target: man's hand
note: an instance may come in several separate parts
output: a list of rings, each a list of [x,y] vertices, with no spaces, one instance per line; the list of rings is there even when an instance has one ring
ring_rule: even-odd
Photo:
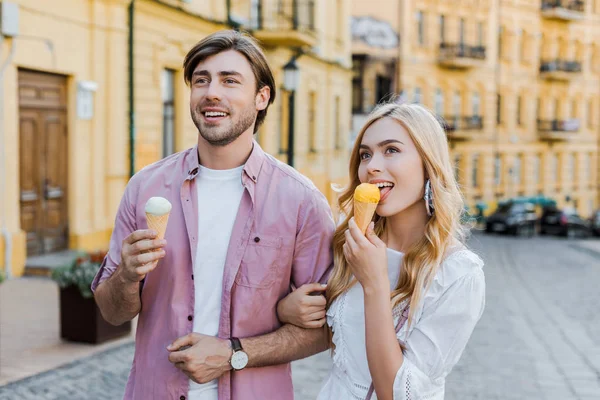
[[[156,239],[157,233],[151,230],[137,230],[125,238],[122,244],[120,271],[122,277],[129,282],[139,282],[151,271],[157,266],[157,261],[165,256],[165,252],[163,248],[167,242],[163,239]]]
[[[174,341],[174,342],[166,348],[170,351],[169,360],[172,363],[192,380],[200,384],[207,383],[221,376],[232,368],[229,362],[233,353],[229,341],[212,336],[209,336],[197,333],[191,333]],[[192,346],[184,350],[178,350],[186,346]]]
[[[319,283],[312,283],[303,285],[292,292],[279,302],[277,306],[277,314],[281,322],[288,323],[304,328],[320,328],[326,323],[326,300],[323,294],[319,294],[326,291],[326,286]]]

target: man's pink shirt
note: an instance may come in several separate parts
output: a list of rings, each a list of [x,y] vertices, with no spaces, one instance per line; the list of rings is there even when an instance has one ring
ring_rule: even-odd
[[[231,236],[224,270],[219,334],[221,338],[258,336],[278,329],[281,325],[276,314],[276,303],[290,292],[290,284],[297,286],[312,282],[325,282],[333,262],[331,245],[335,227],[327,200],[307,178],[267,154],[254,142],[253,150],[244,167],[242,177],[244,191]],[[119,207],[108,253],[92,285],[93,291],[115,271],[121,260],[121,243],[131,232],[147,228],[144,207],[150,197],[161,196],[173,203],[166,232],[166,255],[154,270],[146,275],[141,292],[142,309],[139,314],[134,358],[124,398],[128,400],[169,399],[183,400],[187,398],[189,382],[188,377],[170,363],[166,347],[176,339],[192,332],[194,309],[194,281],[203,277],[192,275],[198,240],[198,214],[205,210],[198,210],[195,181],[199,163],[197,146],[161,160],[143,169],[130,180]],[[229,372],[219,379],[219,400],[242,400],[293,399],[293,393],[290,364]]]

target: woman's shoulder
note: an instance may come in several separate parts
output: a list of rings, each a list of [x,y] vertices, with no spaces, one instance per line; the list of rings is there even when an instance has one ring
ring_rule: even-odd
[[[438,271],[434,280],[443,288],[447,288],[459,280],[471,277],[478,279],[483,279],[483,271],[484,261],[475,253],[463,245],[458,245],[450,249],[445,256]]]

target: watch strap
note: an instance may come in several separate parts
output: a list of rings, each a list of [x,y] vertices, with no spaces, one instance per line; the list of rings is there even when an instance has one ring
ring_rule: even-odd
[[[241,343],[239,339],[234,337],[231,337],[230,339],[232,347],[234,353],[242,350],[242,348]]]

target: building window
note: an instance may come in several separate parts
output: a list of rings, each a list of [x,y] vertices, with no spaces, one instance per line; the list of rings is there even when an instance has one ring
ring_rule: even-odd
[[[352,107],[353,113],[361,113],[363,110],[363,83],[362,79],[363,75],[363,58],[359,57],[353,57],[352,62]]]
[[[440,15],[440,42],[443,43],[445,42],[445,17],[444,15]]]
[[[175,152],[175,111],[174,102],[175,71],[168,69],[164,69],[162,73],[161,88],[162,90],[163,111],[162,158],[167,157]]]
[[[443,116],[444,112],[444,103],[443,94],[440,88],[437,88],[435,94],[435,100],[434,109],[435,113],[439,116]]]
[[[537,184],[541,183],[540,168],[540,156],[536,154],[533,158],[533,175],[534,183]]]
[[[473,116],[479,116],[481,115],[480,106],[480,97],[479,93],[475,92],[474,94],[473,92],[472,103],[472,108]]]
[[[392,93],[391,87],[392,83],[391,79],[385,76],[377,75],[376,82],[376,93],[377,103],[383,102],[387,100],[391,97]]]
[[[484,44],[484,31],[483,24],[484,23],[480,22],[478,24],[478,42],[479,46],[483,46]]]
[[[317,119],[316,112],[317,96],[315,91],[309,93],[309,113],[308,117],[309,129],[309,150],[312,154],[317,152],[316,137],[316,129]]]
[[[594,108],[593,105],[593,100],[589,100],[588,105],[587,119],[588,125],[589,128],[593,128],[593,118],[594,112],[593,113]]]
[[[478,188],[479,186],[479,156],[480,155],[476,154],[472,156],[472,187],[474,188]]]
[[[577,100],[573,100],[571,104],[571,112],[570,114],[572,119],[577,119],[579,115],[578,110],[578,105]]]
[[[521,114],[522,108],[522,97],[520,96],[518,96],[517,101],[516,117],[517,121],[517,125],[521,126],[522,124]]]
[[[548,157],[550,166],[550,177],[552,182],[557,182],[558,176],[558,160],[556,155],[551,153]]]
[[[419,87],[415,87],[414,90],[413,104],[414,103],[421,104],[422,102],[422,95],[421,90]]]
[[[521,169],[522,159],[522,155],[518,154],[514,161],[513,169],[512,173],[513,177],[513,182],[518,185],[522,184],[521,183],[521,178],[522,174]]]
[[[589,154],[585,153],[582,155],[583,159],[583,167],[584,165],[583,174],[583,181],[584,185],[586,185],[590,182],[591,178],[591,173],[590,175],[591,167],[590,158]]]
[[[335,136],[334,135],[335,144],[334,144],[336,151],[342,148],[341,132],[341,128],[340,124],[341,120],[340,109],[340,97],[336,95],[334,103],[334,116],[333,118],[334,122]]]
[[[421,11],[417,11],[416,15],[417,25],[418,44],[423,47],[425,43],[424,30],[424,13]]]
[[[453,101],[453,115],[455,118],[459,118],[461,114],[461,97],[460,92],[456,91],[454,94]]]
[[[461,164],[462,158],[460,154],[456,154],[454,157],[454,170],[455,178],[457,182],[460,182],[460,174]]]
[[[494,183],[497,187],[501,185],[502,181],[502,160],[501,156],[497,154],[495,157],[494,162]]]
[[[461,45],[464,44],[465,23],[465,20],[462,18],[460,19],[459,30],[459,42]]]
[[[573,154],[568,153],[566,156],[567,165],[566,166],[567,171],[566,176],[566,181],[570,183],[574,182],[575,174],[575,159],[573,155]]]
[[[503,27],[499,27],[498,36],[498,58],[500,59],[502,58],[503,50],[503,41],[504,29]]]
[[[498,94],[497,97],[497,105],[496,103],[497,109],[496,108],[497,116],[497,123],[498,125],[501,124],[502,120],[502,98],[500,94]]]

